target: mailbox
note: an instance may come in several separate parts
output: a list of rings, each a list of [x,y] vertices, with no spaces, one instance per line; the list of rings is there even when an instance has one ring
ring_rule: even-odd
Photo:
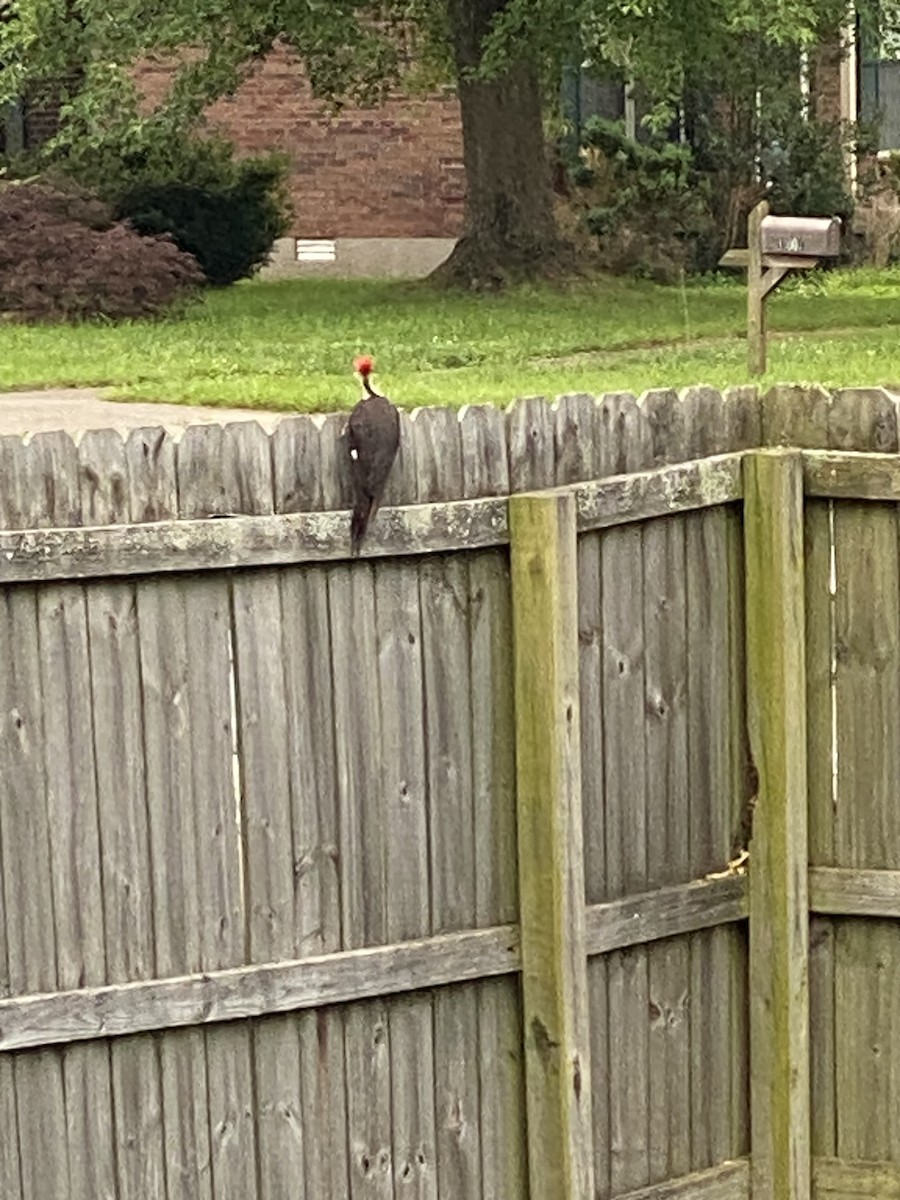
[[[783,216],[767,216],[762,219],[760,233],[762,255],[771,255],[813,257],[837,257],[840,252],[840,220],[836,218],[814,218]]]

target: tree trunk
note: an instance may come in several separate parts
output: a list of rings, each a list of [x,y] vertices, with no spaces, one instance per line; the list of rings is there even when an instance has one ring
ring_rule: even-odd
[[[461,113],[467,190],[463,234],[449,259],[436,273],[437,279],[474,288],[496,288],[511,280],[563,274],[573,267],[572,249],[559,235],[554,215],[552,181],[545,148],[541,89],[537,69],[525,59],[511,63],[505,75],[489,81],[471,80],[466,72],[480,63],[482,41],[495,14],[503,10],[507,0],[448,0]]]

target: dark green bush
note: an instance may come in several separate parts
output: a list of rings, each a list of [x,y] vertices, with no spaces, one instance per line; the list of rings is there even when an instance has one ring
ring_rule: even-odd
[[[274,242],[286,229],[286,208],[282,198],[284,170],[276,160],[252,159],[234,164],[229,178],[204,185],[188,182],[140,183],[124,193],[115,204],[116,218],[127,219],[142,235],[170,234],[180,248],[197,259],[208,281],[215,286],[224,286],[251,275],[266,261]]]
[[[763,131],[761,159],[762,173],[768,184],[768,197],[773,212],[803,216],[838,216],[847,221],[854,211],[854,199],[846,180],[844,158],[847,139],[853,132],[842,130],[840,123],[805,119],[794,110],[775,117]]]
[[[644,276],[664,281],[679,277],[682,272],[700,269],[707,246],[716,240],[709,202],[710,183],[695,170],[690,147],[655,137],[642,144],[626,138],[622,124],[596,118],[586,124],[583,136],[584,156],[572,177],[582,190],[585,203],[585,225],[598,239],[600,264],[613,272]]]
[[[235,157],[233,146],[223,137],[174,134],[162,118],[151,117],[138,124],[117,124],[111,114],[105,133],[57,138],[47,153],[49,173],[74,181],[109,203],[116,218],[129,221],[137,231],[147,235],[170,234],[180,249],[195,256],[209,282],[220,287],[253,274],[269,255],[275,240],[286,232],[290,210],[286,188],[287,160],[276,154],[244,158]]]
[[[775,213],[842,217],[847,228],[855,203],[847,185],[843,160],[849,137],[861,141],[868,133],[860,127],[849,128],[803,116],[796,107],[786,106],[769,110],[762,123],[740,138],[734,130],[706,118],[695,144],[672,142],[652,134],[642,143],[626,138],[622,124],[594,118],[583,129],[581,154],[570,175],[580,191],[586,227],[596,236],[602,266],[615,272],[671,280],[685,273],[706,273],[715,269],[722,252],[732,244],[745,244],[746,216],[752,206],[765,195]]]

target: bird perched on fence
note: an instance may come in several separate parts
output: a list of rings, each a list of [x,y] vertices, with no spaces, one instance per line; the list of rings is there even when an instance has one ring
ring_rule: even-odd
[[[363,356],[355,360],[354,366],[362,381],[365,394],[350,414],[346,433],[354,500],[351,521],[351,544],[353,553],[357,555],[362,538],[380,503],[388,477],[398,450],[400,437],[400,412],[390,400],[374,391],[369,380],[374,366],[371,356]]]

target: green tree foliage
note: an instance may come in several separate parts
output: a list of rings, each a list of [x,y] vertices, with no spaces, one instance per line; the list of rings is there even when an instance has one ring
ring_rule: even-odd
[[[580,203],[595,202],[588,221],[599,237],[604,262],[613,255],[617,268],[670,276],[681,270],[710,270],[726,247],[744,244],[747,211],[765,194],[776,212],[851,216],[854,204],[845,173],[849,154],[865,151],[873,131],[817,112],[816,69],[824,46],[830,54],[845,41],[851,17],[845,5],[829,0],[783,5],[742,5],[729,0],[662,0],[651,7],[640,0],[625,14],[620,3],[611,3],[583,33],[583,60],[596,65],[601,74],[629,81],[645,116],[642,144],[608,157],[606,166],[576,192]],[[667,164],[673,137],[682,140],[683,175],[658,170]],[[812,75],[813,95],[804,97],[801,82],[803,63]],[[582,131],[582,147],[604,153],[589,129]],[[883,37],[896,14],[883,5],[879,17]],[[864,21],[872,19],[876,0],[864,0],[857,6]],[[873,181],[868,171],[859,172],[862,196]],[[658,178],[668,181],[668,192],[659,190]],[[649,189],[656,187],[656,201],[649,199]],[[627,203],[637,194],[645,203]]]
[[[561,261],[544,150],[542,119],[556,91],[561,65],[575,56],[611,63],[652,89],[657,122],[662,123],[686,89],[706,90],[744,67],[740,48],[807,46],[839,27],[845,16],[845,0],[562,0],[115,0],[6,0],[9,17],[0,27],[0,100],[20,95],[35,85],[80,69],[80,84],[69,97],[61,143],[73,149],[101,138],[113,122],[124,144],[142,138],[149,120],[155,135],[166,140],[193,126],[211,99],[234,90],[251,66],[279,40],[295,48],[316,93],[334,102],[349,98],[372,102],[398,86],[415,87],[443,73],[457,82],[462,106],[468,193],[465,235],[448,273],[464,280],[499,280]],[[149,118],[141,114],[128,71],[133,61],[149,55],[180,55],[181,67],[165,104]]]

